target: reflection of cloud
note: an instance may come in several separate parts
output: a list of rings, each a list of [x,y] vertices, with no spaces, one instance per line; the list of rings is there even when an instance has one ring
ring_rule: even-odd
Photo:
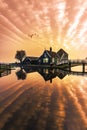
[[[82,80],[84,81],[77,80],[81,78],[76,78],[76,77],[71,80],[69,79],[73,77],[68,77],[64,80],[61,82],[58,78],[53,80],[55,81],[51,85],[49,82],[45,83],[43,79],[40,77],[38,73],[34,73],[29,75],[26,81],[20,82],[15,83],[10,85],[6,81],[6,88],[3,88],[3,91],[0,92],[0,105],[1,103],[0,112],[0,128],[3,127],[3,129],[9,130],[10,128],[14,128],[18,129],[23,128],[24,130],[26,126],[27,129],[34,128],[32,129],[40,128],[47,129],[53,130],[53,129],[57,130],[60,129],[81,130],[79,129],[86,130],[87,124],[87,107],[86,103],[87,99],[87,93],[86,95],[87,89],[84,83],[87,83],[87,81],[84,77]],[[14,125],[15,122],[15,127]]]

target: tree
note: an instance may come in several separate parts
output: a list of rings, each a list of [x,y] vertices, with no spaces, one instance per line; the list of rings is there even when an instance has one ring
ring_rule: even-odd
[[[15,57],[15,58],[19,60],[20,62],[21,63],[26,56],[26,52],[23,50],[19,50],[21,51],[17,51]]]

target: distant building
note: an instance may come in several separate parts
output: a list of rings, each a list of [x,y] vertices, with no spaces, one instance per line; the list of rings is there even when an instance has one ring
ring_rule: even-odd
[[[31,64],[37,64],[38,62],[38,57],[30,57],[31,61]]]
[[[57,53],[58,56],[60,61],[64,60],[68,60],[68,53],[66,52],[62,49],[60,49]]]
[[[27,57],[23,60],[22,64],[28,65],[33,64],[37,64],[37,58],[39,57]]]
[[[38,64],[44,64],[42,65],[48,64],[46,65],[53,64],[58,63],[56,62],[60,59],[59,58],[56,52],[53,52],[51,47],[50,46],[50,50],[45,50],[42,55],[38,58]]]

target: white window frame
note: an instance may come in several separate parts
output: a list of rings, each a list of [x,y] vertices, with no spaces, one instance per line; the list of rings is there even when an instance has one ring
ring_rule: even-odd
[[[50,60],[46,57],[47,58],[43,58],[43,63],[48,63],[49,61]]]

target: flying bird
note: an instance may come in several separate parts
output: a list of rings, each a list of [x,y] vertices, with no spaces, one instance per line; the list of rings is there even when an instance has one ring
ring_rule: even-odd
[[[32,38],[34,36],[38,36],[36,37],[40,36],[36,33],[32,33],[34,34],[29,35],[31,34],[28,34],[28,37]]]

